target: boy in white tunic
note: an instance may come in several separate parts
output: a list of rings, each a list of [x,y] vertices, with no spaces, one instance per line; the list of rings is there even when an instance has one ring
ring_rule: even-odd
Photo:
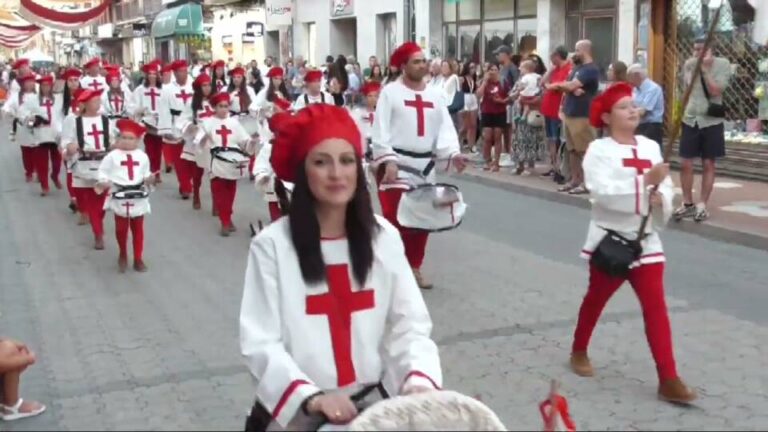
[[[148,129],[144,135],[144,144],[146,153],[149,158],[152,172],[157,173],[156,178],[159,184],[161,181],[161,177],[160,173],[162,161],[162,149],[163,143],[158,130],[159,109],[161,92],[160,65],[158,60],[146,64],[142,67],[142,71],[145,75],[143,82],[136,88],[132,94],[133,115],[141,120],[142,124]]]
[[[33,71],[32,71],[29,59],[21,58],[12,64],[11,69],[15,71],[17,78],[29,75],[34,75]],[[21,88],[19,81],[16,79],[12,81],[11,79],[9,92],[6,101],[17,98]],[[9,135],[10,141],[14,142],[19,123],[15,118],[12,122],[12,126]]]
[[[183,123],[192,121],[193,115],[191,106],[193,94],[192,80],[188,76],[188,66],[186,60],[177,60],[172,63],[172,68],[175,78],[169,83],[163,85],[159,111],[158,128],[160,133],[163,137],[163,146],[166,163],[174,167],[179,185],[179,192],[182,199],[189,199],[192,192],[191,174],[185,169],[184,162],[180,161],[183,149],[184,141],[179,128]]]
[[[266,430],[308,430],[308,415],[323,415],[336,425],[348,424],[358,414],[350,396],[368,394],[370,389],[378,388],[381,396],[438,390],[443,382],[438,347],[431,338],[431,320],[407,262],[397,230],[384,219],[374,215],[362,170],[363,147],[359,131],[346,109],[317,103],[295,114],[277,113],[270,121],[275,133],[272,161],[277,177],[295,184],[289,215],[271,224],[252,241],[246,273],[240,318],[240,339],[241,351],[256,382],[257,403],[250,419]]]
[[[226,237],[236,230],[232,220],[233,207],[237,189],[237,180],[248,176],[249,155],[246,150],[252,150],[253,146],[251,138],[236,118],[230,117],[229,112],[231,104],[230,95],[225,91],[211,96],[210,102],[215,112],[213,116],[202,120],[199,124],[200,128],[198,138],[203,152],[210,151],[211,185],[212,197],[221,223],[220,234]]]
[[[105,76],[108,84],[108,89],[102,93],[102,105],[103,113],[107,115],[110,120],[110,126],[113,131],[118,131],[115,127],[117,120],[127,118],[134,111],[132,98],[130,93],[125,92],[121,85],[121,75],[117,72],[111,72]]]
[[[37,143],[29,123],[32,118],[34,109],[38,102],[38,96],[35,90],[35,78],[34,74],[30,73],[18,77],[16,81],[19,83],[21,89],[11,98],[6,101],[2,108],[3,113],[13,121],[17,126],[15,134],[15,140],[19,145],[21,150],[22,164],[24,170],[26,182],[30,184],[33,180],[33,174],[36,170],[36,151]]]
[[[100,58],[94,58],[83,64],[83,69],[87,75],[82,76],[80,80],[81,86],[82,88],[96,91],[101,90],[103,91],[107,89],[107,83],[104,77],[100,74],[101,62]]]
[[[102,160],[98,170],[98,183],[96,187],[98,193],[109,189],[110,197],[105,204],[105,209],[109,209],[114,213],[116,237],[119,248],[118,268],[120,273],[125,273],[128,264],[127,241],[129,229],[133,237],[134,271],[145,272],[147,268],[143,261],[144,223],[144,215],[151,213],[147,188],[155,184],[156,180],[150,169],[149,160],[145,152],[138,148],[141,136],[147,131],[144,127],[130,119],[121,119],[116,122],[118,135],[114,149]]]
[[[610,298],[625,281],[629,281],[638,297],[643,313],[646,334],[656,365],[659,382],[658,395],[660,399],[677,403],[688,403],[696,399],[696,393],[684,384],[677,374],[674,356],[669,318],[665,302],[663,279],[665,258],[658,232],[663,229],[672,213],[673,185],[669,175],[669,165],[664,162],[657,142],[634,134],[640,118],[632,97],[632,87],[624,82],[612,86],[592,102],[589,122],[596,128],[610,127],[610,136],[592,142],[583,161],[586,185],[591,194],[592,218],[581,256],[590,260],[589,286],[580,310],[572,348],[571,367],[576,374],[591,377],[594,373],[587,352],[590,337],[603,309]],[[649,200],[652,211],[636,260],[625,275],[606,270],[604,256],[615,255],[603,253],[608,249],[599,245],[617,235],[632,241],[637,238],[643,216],[649,212]]]
[[[323,76],[322,72],[318,70],[310,70],[306,72],[305,79],[305,83],[306,91],[297,98],[293,106],[293,110],[297,111],[311,104],[323,103],[325,104],[334,105],[334,101],[333,96],[321,89]]]
[[[275,192],[275,178],[270,159],[271,159],[273,134],[266,123],[261,129],[259,135],[261,145],[251,172],[254,178],[257,190],[263,194],[264,199],[268,205],[268,209],[271,221],[275,221],[282,216],[278,198]],[[290,111],[291,103],[284,99],[280,98],[273,101],[275,113]]]
[[[35,161],[39,180],[42,188],[41,195],[45,197],[49,192],[49,160],[52,173],[50,177],[57,189],[61,189],[62,185],[59,180],[59,176],[62,160],[58,145],[59,136],[61,128],[61,95],[54,95],[52,89],[54,80],[52,76],[46,76],[37,80],[39,87],[39,94],[32,111],[34,125],[33,132],[37,146],[35,150]]]
[[[434,168],[448,170],[454,168],[461,172],[466,167],[466,158],[461,154],[457,133],[446,106],[444,92],[440,89],[425,86],[424,78],[427,73],[427,64],[421,48],[412,41],[399,46],[392,55],[390,65],[398,67],[403,73],[401,78],[382,89],[377,104],[372,134],[373,162],[382,174],[380,179],[379,196],[384,217],[398,228],[397,211],[402,194],[413,186],[428,182],[433,183],[435,178]],[[421,272],[428,236],[427,232],[400,229],[407,257],[420,288],[427,289],[432,287]],[[420,172],[421,177],[404,170],[400,170],[399,166]]]

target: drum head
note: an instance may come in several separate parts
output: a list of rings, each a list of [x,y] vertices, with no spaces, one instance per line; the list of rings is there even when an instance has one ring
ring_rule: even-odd
[[[437,232],[449,230],[456,228],[461,224],[467,207],[457,187],[453,185],[440,183],[422,185],[403,193],[398,206],[397,219],[399,224],[405,228],[430,232]]]

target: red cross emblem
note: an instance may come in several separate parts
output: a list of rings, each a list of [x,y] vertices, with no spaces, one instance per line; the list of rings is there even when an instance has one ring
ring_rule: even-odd
[[[88,86],[93,88],[94,91],[98,91],[101,87],[101,84],[98,80],[94,79],[93,78]]]
[[[103,131],[98,130],[96,124],[92,124],[91,127],[91,131],[87,133],[88,136],[92,136],[94,141],[94,145],[96,150],[101,150],[101,148],[100,135],[104,135]]]
[[[373,125],[374,119],[374,112],[370,112],[367,118],[367,122],[368,121],[370,125]]]
[[[415,100],[411,101],[404,101],[406,107],[412,107],[416,109],[417,119],[417,136],[422,138],[425,134],[425,123],[424,112],[425,108],[434,108],[434,104],[423,100],[422,95],[415,95]]]
[[[222,147],[227,148],[228,146],[228,136],[232,134],[233,132],[234,131],[227,129],[226,125],[222,125],[221,128],[215,131],[216,134],[221,136],[222,146]]]
[[[120,206],[125,207],[126,211],[126,218],[129,218],[130,216],[130,209],[134,206],[135,206],[132,202],[128,201],[127,201]]]
[[[186,105],[187,101],[187,100],[192,98],[192,94],[188,93],[186,93],[185,89],[181,89],[180,93],[176,94],[175,96],[178,98],[182,99],[182,103]]]
[[[311,315],[327,315],[337,374],[337,384],[340,388],[353,382],[357,379],[352,357],[352,338],[351,325],[353,313],[374,308],[375,304],[374,290],[366,290],[353,292],[347,264],[326,265],[326,275],[329,292],[324,294],[307,296],[306,301],[306,314]]]
[[[199,114],[198,117],[200,119],[212,117],[215,113],[215,112],[207,102],[204,106],[204,111]]]
[[[41,105],[45,107],[47,114],[49,124],[52,120],[52,111],[53,101],[50,99],[46,99]]]
[[[144,95],[149,97],[150,99],[151,105],[151,109],[153,112],[156,111],[156,98],[161,95],[158,93],[154,87],[152,88],[151,88],[149,92],[145,92]]]
[[[118,96],[119,95],[114,95],[110,100],[112,103],[114,108],[114,112],[118,113],[122,112],[123,103],[123,99]]]
[[[131,154],[128,154],[126,160],[121,162],[120,163],[121,166],[125,166],[127,169],[129,181],[134,179],[134,167],[138,167],[139,166],[139,162],[138,161],[134,161]]]
[[[637,148],[633,146],[632,151],[633,157],[631,158],[622,159],[623,167],[634,168],[638,176],[642,175],[645,171],[650,169],[652,165],[651,161],[647,159],[638,159]],[[635,177],[636,214],[641,214],[640,189],[639,178]]]

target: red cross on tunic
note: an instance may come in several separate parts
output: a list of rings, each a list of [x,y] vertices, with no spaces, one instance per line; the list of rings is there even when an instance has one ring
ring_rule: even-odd
[[[186,105],[188,99],[192,98],[192,94],[188,93],[186,93],[185,89],[182,88],[180,93],[176,94],[175,97],[182,99],[182,103]]]
[[[425,123],[424,108],[434,108],[434,104],[431,102],[424,101],[420,94],[415,95],[415,100],[410,101],[408,100],[404,101],[406,107],[412,107],[416,109],[417,119],[417,136],[422,138],[425,134]]]
[[[306,314],[311,315],[327,315],[331,341],[337,372],[337,386],[342,387],[356,381],[356,374],[352,357],[352,336],[351,327],[352,313],[375,308],[374,290],[368,290],[353,292],[349,274],[348,264],[326,265],[326,275],[329,292],[324,294],[307,296],[306,303]]]
[[[158,93],[154,87],[152,88],[151,88],[149,92],[145,92],[144,95],[149,97],[150,99],[151,105],[151,109],[153,112],[156,111],[156,98],[161,95]]]
[[[222,80],[217,80],[216,84],[216,88],[217,92],[221,91],[224,86],[224,84]]]
[[[228,136],[232,134],[234,132],[233,131],[227,128],[226,125],[222,124],[221,128],[215,131],[216,134],[221,136],[221,138],[222,144],[221,142],[222,147],[227,148],[228,146]]]
[[[122,107],[123,99],[118,96],[119,95],[114,95],[110,101],[112,102],[114,109],[114,113],[118,113],[122,112]]]
[[[94,145],[96,150],[101,150],[101,144],[100,135],[104,135],[103,131],[98,130],[96,124],[92,124],[91,127],[91,131],[87,133],[88,136],[92,136],[94,141]]]
[[[134,179],[134,167],[138,167],[140,165],[138,161],[134,161],[131,154],[128,154],[126,160],[121,162],[120,163],[121,166],[125,166],[127,169],[129,181]]]
[[[93,88],[93,90],[97,91],[101,88],[101,84],[98,80],[94,79],[93,79],[89,85],[88,83],[88,86]]]
[[[637,148],[633,146],[632,151],[633,157],[622,159],[623,165],[624,167],[633,168],[636,170],[637,176],[634,181],[635,181],[636,208],[635,210],[636,214],[641,214],[641,202],[639,176],[652,167],[651,161],[647,159],[638,159]]]
[[[370,112],[368,115],[366,120],[368,121],[370,125],[373,125],[374,119],[374,112]]]
[[[204,111],[199,114],[197,118],[202,119],[212,117],[215,113],[209,104],[206,103],[204,106]]]
[[[125,207],[126,211],[126,217],[130,217],[130,208],[134,206],[133,202],[127,201],[120,206]]]
[[[47,117],[49,124],[52,120],[52,111],[53,101],[50,99],[46,99],[41,105],[45,107],[47,113]]]

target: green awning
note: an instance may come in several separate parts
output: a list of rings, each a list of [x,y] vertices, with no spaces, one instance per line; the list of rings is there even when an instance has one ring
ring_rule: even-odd
[[[151,30],[151,36],[155,38],[160,38],[181,35],[203,35],[203,26],[202,7],[198,4],[189,3],[187,4],[167,9],[159,13],[154,19]]]

